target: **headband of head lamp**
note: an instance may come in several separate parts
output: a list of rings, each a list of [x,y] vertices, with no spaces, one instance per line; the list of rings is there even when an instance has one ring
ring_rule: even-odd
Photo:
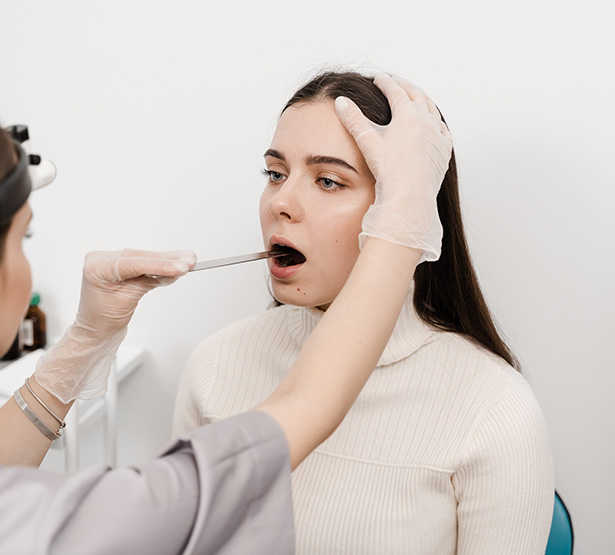
[[[28,129],[26,125],[15,125],[5,129],[12,139],[18,159],[17,164],[13,170],[0,181],[0,225],[4,224],[11,219],[14,215],[26,202],[31,191],[39,189],[51,183],[56,178],[56,168],[51,161],[35,154],[30,154],[30,145]]]

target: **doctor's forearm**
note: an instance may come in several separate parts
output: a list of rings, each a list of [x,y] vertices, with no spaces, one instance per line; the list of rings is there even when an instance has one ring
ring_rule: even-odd
[[[39,466],[52,443],[32,422],[18,405],[13,396],[0,409],[0,464],[7,466]],[[62,403],[42,387],[31,377],[28,382],[34,392],[51,410],[59,419],[64,419],[73,402],[66,404]],[[43,408],[26,387],[22,385],[20,392],[25,402],[41,421],[51,430],[55,432],[60,427],[56,420]]]

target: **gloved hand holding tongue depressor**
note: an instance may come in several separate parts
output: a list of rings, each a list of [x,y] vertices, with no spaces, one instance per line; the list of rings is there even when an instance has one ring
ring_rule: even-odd
[[[359,147],[371,172],[376,180],[376,198],[364,216],[359,241],[362,246],[365,236],[372,236],[423,251],[420,261],[434,261],[439,259],[443,233],[437,210],[436,198],[449,164],[452,152],[452,139],[449,131],[433,101],[419,88],[385,75],[378,75],[373,82],[385,95],[391,108],[392,118],[388,126],[377,125],[364,116],[354,102],[345,97],[339,97],[334,101],[338,116]]]
[[[80,302],[75,322],[69,327],[60,341],[39,359],[35,374],[36,381],[65,404],[77,398],[91,399],[106,393],[109,374],[118,349],[126,334],[128,325],[140,299],[149,291],[157,287],[170,284],[189,271],[196,261],[196,256],[189,251],[159,252],[126,249],[112,252],[101,251],[91,252],[85,257]]]

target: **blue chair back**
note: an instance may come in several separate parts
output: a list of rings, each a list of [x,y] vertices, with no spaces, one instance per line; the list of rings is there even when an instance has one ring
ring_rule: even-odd
[[[573,551],[574,537],[571,519],[570,515],[564,503],[558,493],[555,493],[554,513],[549,537],[545,555],[572,555]]]

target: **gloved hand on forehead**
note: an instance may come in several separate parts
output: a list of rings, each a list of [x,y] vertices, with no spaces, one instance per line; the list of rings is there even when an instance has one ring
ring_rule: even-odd
[[[372,236],[423,251],[420,261],[434,261],[439,258],[443,233],[437,210],[436,198],[450,161],[452,150],[452,138],[433,101],[420,89],[402,81],[397,81],[386,75],[379,75],[374,82],[387,98],[391,107],[392,121],[386,126],[377,125],[363,115],[355,103],[344,97],[338,97],[335,102],[337,115],[355,140],[376,180],[376,199],[364,216],[360,238],[360,246],[365,236]]]
[[[106,252],[102,251],[88,253],[84,265],[80,303],[75,321],[67,330],[63,338],[39,359],[35,374],[36,380],[51,393],[66,404],[76,398],[91,399],[106,393],[111,366],[127,331],[127,326],[142,296],[154,288],[172,283],[181,276],[186,274],[196,261],[196,256],[189,251],[157,252],[125,249],[121,251]]]

